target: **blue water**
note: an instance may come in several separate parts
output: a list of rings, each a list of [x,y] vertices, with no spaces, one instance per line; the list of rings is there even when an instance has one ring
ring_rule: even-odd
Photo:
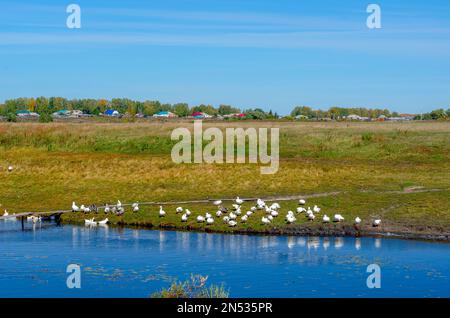
[[[38,225],[27,224],[25,232],[21,230],[19,222],[0,222],[0,297],[147,297],[153,292],[163,287],[168,287],[173,279],[187,279],[191,273],[209,275],[209,283],[224,283],[232,297],[341,297],[354,296],[377,297],[445,297],[450,297],[450,244],[375,238],[322,238],[228,235],[198,233],[108,228],[90,228],[75,226],[59,226],[49,223]],[[81,265],[81,289],[68,289],[66,283],[67,277],[66,268],[71,263]],[[374,263],[381,266],[381,289],[368,289],[366,282],[368,265]]]

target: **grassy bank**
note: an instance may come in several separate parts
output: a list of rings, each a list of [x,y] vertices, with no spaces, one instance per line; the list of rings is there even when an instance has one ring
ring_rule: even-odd
[[[170,139],[170,131],[187,123],[166,123],[68,124],[59,123],[45,124],[0,124],[0,203],[11,212],[69,209],[73,200],[83,204],[114,202],[118,199],[127,202],[190,200],[211,198],[258,197],[335,192],[339,195],[311,199],[311,205],[318,204],[328,216],[339,212],[348,218],[344,224],[329,226],[341,228],[350,227],[354,216],[361,216],[369,230],[369,219],[382,216],[383,230],[414,231],[426,233],[450,233],[450,191],[408,193],[408,189],[421,187],[425,189],[449,189],[450,181],[450,123],[300,123],[260,122],[204,123],[204,127],[280,127],[280,170],[274,175],[261,175],[258,166],[247,164],[222,165],[206,164],[197,165],[189,164],[176,165],[171,161],[170,153],[173,143]],[[232,229],[218,220],[208,229],[212,231],[281,231],[292,232],[323,227],[319,222],[310,223],[299,217],[297,224],[288,226],[283,222],[287,210],[296,208],[296,201],[282,202],[282,214],[269,229],[260,224],[261,216],[250,218],[249,222]],[[167,215],[163,220],[157,216],[158,207],[143,207],[138,214],[126,214],[123,218],[111,217],[113,223],[159,226],[203,230],[205,226],[192,221],[183,224],[172,206],[166,206]],[[188,207],[196,214],[215,211],[211,205],[193,205]],[[82,221],[84,216],[69,215],[63,218],[68,222]],[[15,168],[11,174],[5,170],[9,163]]]

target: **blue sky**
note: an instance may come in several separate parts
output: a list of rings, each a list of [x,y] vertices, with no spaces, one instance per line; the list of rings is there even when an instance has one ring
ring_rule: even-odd
[[[1,0],[0,8],[0,100],[24,96],[63,96],[69,98],[102,98],[125,97],[141,100],[149,99],[172,103],[185,102],[192,104],[230,104],[243,108],[260,107],[286,114],[296,105],[305,105],[325,109],[331,106],[358,107],[384,107],[402,112],[425,112],[433,109],[450,107],[450,2],[446,0],[413,1],[391,0],[382,1],[276,0],[191,0],[106,1],[102,0],[44,1],[15,1]],[[382,30],[371,30],[366,27],[366,8],[369,3],[378,3],[382,10]],[[66,6],[72,3],[80,4],[82,29],[67,29],[66,24]]]

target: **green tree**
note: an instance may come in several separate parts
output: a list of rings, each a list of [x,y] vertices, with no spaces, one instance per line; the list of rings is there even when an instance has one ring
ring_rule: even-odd
[[[229,105],[219,105],[217,112],[220,115],[227,115],[232,114],[239,113],[241,112],[240,109],[233,107]]]
[[[181,117],[185,117],[190,115],[190,109],[188,104],[186,103],[178,103],[174,105],[173,106],[173,112],[177,115]]]
[[[311,107],[305,106],[296,106],[291,112],[291,116],[294,117],[301,115],[311,118],[314,116],[314,112]]]
[[[53,120],[52,116],[49,113],[45,112],[41,114],[40,113],[39,122],[44,123],[52,122]]]

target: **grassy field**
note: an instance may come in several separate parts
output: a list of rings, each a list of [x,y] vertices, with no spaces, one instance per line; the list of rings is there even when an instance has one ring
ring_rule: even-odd
[[[143,225],[157,227],[161,226],[216,231],[276,231],[284,233],[293,233],[307,229],[322,231],[331,230],[344,230],[351,227],[353,218],[358,215],[365,221],[362,229],[370,230],[370,220],[376,216],[383,219],[381,231],[450,235],[450,122],[366,123],[230,122],[204,123],[204,127],[280,127],[280,169],[275,175],[261,175],[257,165],[245,164],[174,164],[169,155],[174,142],[170,140],[170,133],[174,128],[186,126],[192,128],[192,121],[156,123],[62,123],[43,124],[31,123],[0,123],[0,205],[12,212],[70,209],[72,201],[86,204],[122,201],[127,202],[190,200],[213,198],[260,197],[338,192],[338,194],[309,199],[308,204],[321,206],[323,212],[330,216],[339,212],[347,218],[344,224],[322,226],[320,221],[309,223],[301,216],[296,225],[286,225],[283,220],[287,210],[297,207],[296,201],[281,201],[282,215],[270,226],[260,225],[261,215],[252,216],[247,224],[240,224],[233,230],[218,220],[211,226],[197,224],[193,216],[189,222],[182,224],[179,215],[175,215],[175,206],[165,206],[168,215],[164,218],[158,218],[158,206],[143,206],[138,214],[127,213],[123,218],[111,217],[112,223]],[[215,213],[213,205],[194,204],[186,205],[194,214]],[[84,215],[65,215],[64,222],[81,222]],[[11,164],[16,169],[8,174],[6,167]]]

